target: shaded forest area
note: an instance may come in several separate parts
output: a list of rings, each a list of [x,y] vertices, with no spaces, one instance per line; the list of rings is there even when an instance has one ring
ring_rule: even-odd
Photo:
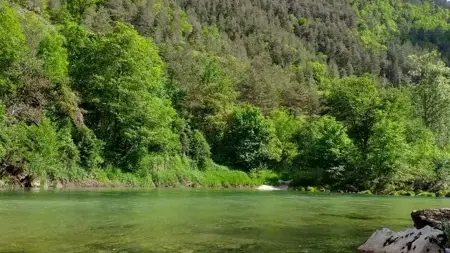
[[[379,193],[417,192],[429,191],[446,195],[450,180],[450,10],[447,1],[406,0],[245,0],[2,0],[0,6],[0,174],[3,184],[36,185],[86,181],[91,180],[105,183],[120,182],[128,185],[159,186],[185,185],[224,186],[254,185],[284,179],[293,179],[293,186],[318,187],[328,190],[357,191],[368,190]]]

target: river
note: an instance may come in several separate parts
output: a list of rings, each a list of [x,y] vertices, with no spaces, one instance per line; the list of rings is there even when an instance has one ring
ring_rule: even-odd
[[[0,192],[0,252],[5,253],[164,253],[244,252],[255,253],[293,252],[308,253],[355,252],[356,247],[364,242],[375,230],[385,226],[398,230],[411,226],[410,212],[414,209],[449,206],[449,200],[441,198],[401,197],[387,197],[330,194],[318,195],[289,192],[258,192],[247,190],[215,190],[157,189],[155,190],[100,190],[94,191]]]

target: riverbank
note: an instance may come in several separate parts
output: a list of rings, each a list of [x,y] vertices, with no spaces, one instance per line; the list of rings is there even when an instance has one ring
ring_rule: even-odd
[[[57,180],[42,176],[34,176],[30,181],[25,184],[16,183],[20,181],[10,177],[5,177],[0,180],[0,188],[18,187],[41,188],[113,188],[120,187],[124,188],[137,187],[145,187],[149,188],[160,187],[188,187],[195,188],[199,187],[214,188],[251,188],[259,186],[265,183],[277,182],[278,176],[273,171],[266,170],[254,171],[247,173],[236,170],[231,170],[225,167],[217,166],[204,170],[200,170],[189,168],[177,167],[179,168],[154,170],[139,174],[122,172],[117,169],[111,169],[94,170],[89,173],[70,180],[58,179]],[[31,177],[27,175],[22,177]]]
[[[47,177],[31,176],[27,174],[20,177],[32,179],[26,184],[20,184],[18,178],[5,177],[0,180],[0,189],[23,188],[41,188],[46,189],[50,188],[59,189],[63,188],[69,189],[121,188],[235,188],[239,189],[246,188],[251,189],[251,188],[265,191],[280,190],[286,190],[309,193],[343,193],[365,195],[379,195],[431,197],[450,197],[450,189],[444,190],[437,192],[397,190],[373,193],[369,190],[362,191],[350,190],[342,191],[344,190],[331,191],[329,188],[308,186],[309,187],[284,186],[280,188],[278,184],[279,175],[270,170],[251,171],[247,173],[239,170],[234,170],[211,163],[207,169],[203,170],[195,169],[191,167],[177,166],[171,169],[160,169],[150,170],[145,173],[127,173],[120,170],[111,168],[103,169],[97,169],[85,174],[78,175],[77,177],[65,179],[50,179]]]
[[[281,186],[275,185],[268,185],[264,183],[270,179],[273,183],[273,178],[259,174],[259,176],[251,175],[244,173],[247,176],[231,181],[226,181],[227,177],[218,178],[218,175],[225,175],[229,174],[233,175],[237,171],[220,172],[216,171],[216,177],[209,177],[217,179],[207,184],[200,184],[199,181],[193,182],[186,180],[174,182],[167,184],[157,183],[147,184],[139,178],[135,178],[131,181],[129,176],[119,177],[105,177],[101,180],[93,178],[88,178],[76,181],[60,182],[60,181],[36,183],[34,186],[29,188],[37,190],[66,189],[100,190],[105,189],[135,189],[170,188],[225,189],[252,189],[260,191],[285,191],[298,192],[308,194],[344,194],[366,196],[392,196],[411,197],[450,198],[450,192],[442,192],[437,193],[429,192],[395,191],[388,193],[379,193],[375,194],[368,190],[357,192],[331,191],[322,187],[289,187],[286,185]],[[0,190],[17,190],[25,188],[18,185],[6,183],[0,179]],[[204,176],[212,172],[205,173]]]

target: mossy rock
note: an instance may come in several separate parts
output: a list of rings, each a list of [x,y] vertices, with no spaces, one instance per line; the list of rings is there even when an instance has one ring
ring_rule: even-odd
[[[403,196],[415,196],[415,193],[412,191],[411,191],[399,190],[401,191],[397,191],[398,195]]]
[[[435,197],[436,195],[435,193],[429,192],[420,192],[415,196],[424,197]]]
[[[358,194],[367,195],[373,195],[373,193],[369,190],[364,190],[366,191],[362,191],[358,192]]]

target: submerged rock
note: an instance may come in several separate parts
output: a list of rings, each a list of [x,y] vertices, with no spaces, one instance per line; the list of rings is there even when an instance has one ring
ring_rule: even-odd
[[[419,229],[415,228],[396,233],[386,228],[376,231],[363,245],[358,248],[358,251],[362,253],[399,253],[403,252],[414,253],[446,253],[445,246],[447,239],[444,232],[433,228],[429,226]]]
[[[411,214],[412,219],[414,222],[414,227],[418,229],[420,229],[426,226],[429,226],[440,230],[444,230],[444,226],[443,226],[445,223],[450,221],[450,208],[442,208],[438,209],[434,209],[414,210]]]

